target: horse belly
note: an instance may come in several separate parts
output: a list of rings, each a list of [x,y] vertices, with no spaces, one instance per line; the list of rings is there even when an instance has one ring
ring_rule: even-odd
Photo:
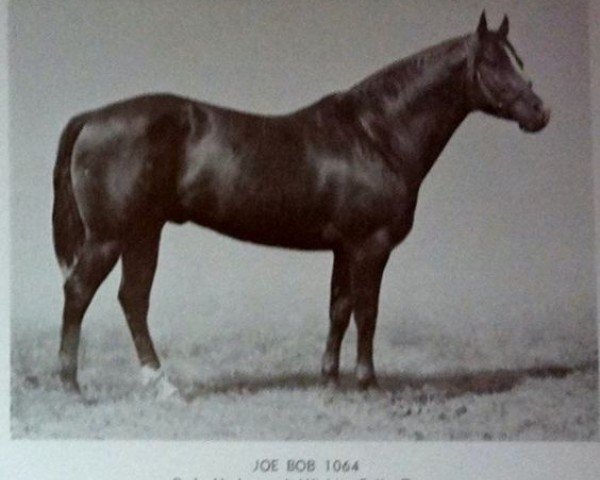
[[[192,188],[188,188],[181,197],[182,212],[185,219],[238,239],[259,244],[301,249],[329,249],[333,239],[331,233],[331,214],[328,204],[303,193],[309,186],[306,182],[289,183],[284,188],[280,183],[262,179],[254,179],[248,176],[242,179],[223,181],[223,172],[216,174],[209,170],[201,174],[194,183]]]
[[[239,195],[225,204],[223,199],[207,189],[204,194],[197,197],[197,207],[190,212],[189,219],[199,225],[207,227],[233,238],[258,244],[286,248],[316,250],[332,248],[335,238],[335,231],[325,210],[316,206],[296,206],[282,198],[266,198],[258,199],[252,196]]]

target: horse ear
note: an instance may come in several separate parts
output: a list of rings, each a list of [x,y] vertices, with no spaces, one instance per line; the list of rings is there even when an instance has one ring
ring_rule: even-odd
[[[488,32],[487,22],[485,10],[483,10],[480,17],[479,24],[477,28],[477,33],[479,37],[481,37],[486,33]]]
[[[509,30],[509,20],[507,16],[508,15],[504,15],[501,25],[498,31],[498,32],[501,36],[505,38],[508,36]]]

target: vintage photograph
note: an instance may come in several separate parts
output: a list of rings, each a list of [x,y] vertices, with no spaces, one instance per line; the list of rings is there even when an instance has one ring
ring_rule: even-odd
[[[428,2],[372,1],[79,1],[52,2],[28,0],[9,4],[10,292],[10,427],[12,439],[510,441],[586,441],[598,439],[598,340],[595,284],[588,2],[439,0]]]

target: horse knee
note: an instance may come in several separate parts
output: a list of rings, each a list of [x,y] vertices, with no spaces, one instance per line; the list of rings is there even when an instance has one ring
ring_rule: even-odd
[[[341,297],[332,302],[330,309],[330,318],[333,324],[343,324],[347,322],[352,312],[352,301],[350,297]]]
[[[371,304],[367,305],[358,306],[355,310],[355,320],[359,328],[363,326],[368,327],[366,326],[372,325],[375,321],[378,314],[378,306],[375,304]]]

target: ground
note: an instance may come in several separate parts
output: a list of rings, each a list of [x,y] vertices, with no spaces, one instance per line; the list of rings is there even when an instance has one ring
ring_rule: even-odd
[[[491,328],[475,334],[435,325],[387,322],[379,327],[376,342],[376,359],[381,385],[380,391],[358,392],[351,376],[355,339],[352,331],[344,347],[341,385],[337,390],[321,385],[318,371],[327,325],[322,319],[304,318],[274,330],[258,323],[238,327],[233,331],[217,328],[209,332],[169,332],[156,335],[156,342],[167,374],[180,391],[180,398],[161,402],[139,384],[137,364],[127,329],[93,322],[85,327],[80,370],[81,396],[64,392],[56,375],[58,329],[13,329],[12,342],[11,417],[13,438],[191,439],[298,440],[302,439],[379,440],[597,440],[598,412],[597,340],[594,323],[576,324],[577,330],[549,326],[517,332]]]

